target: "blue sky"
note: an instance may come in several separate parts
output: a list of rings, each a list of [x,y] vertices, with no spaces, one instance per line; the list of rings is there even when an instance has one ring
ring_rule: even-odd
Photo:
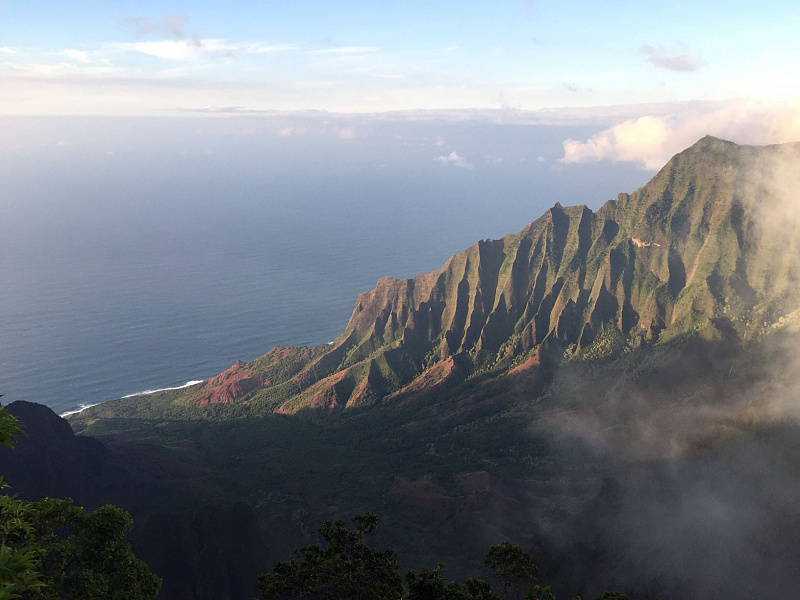
[[[0,116],[189,116],[275,115],[294,110],[361,115],[401,114],[410,119],[420,118],[414,111],[436,111],[437,117],[451,120],[488,119],[540,124],[596,124],[597,134],[578,140],[564,139],[562,162],[632,161],[655,170],[670,156],[708,133],[743,143],[775,143],[800,140],[800,12],[793,1],[774,1],[757,5],[737,0],[702,2],[555,2],[538,0],[365,2],[361,1],[176,2],[133,2],[0,0]]]
[[[499,2],[317,2],[53,2],[0,0],[0,114],[168,114],[183,110],[238,107],[247,110],[319,109],[340,112],[378,112],[387,110],[509,107],[529,109],[728,99],[795,100],[799,94],[795,65],[800,55],[799,17],[794,3],[694,2],[649,3],[539,2],[530,0]]]

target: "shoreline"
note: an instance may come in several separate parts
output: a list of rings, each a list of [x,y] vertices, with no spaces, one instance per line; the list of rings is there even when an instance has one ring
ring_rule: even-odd
[[[122,396],[118,399],[137,397],[135,396],[149,395],[165,391],[179,390],[203,383],[206,380],[191,380],[179,386],[174,386],[148,390]],[[79,408],[60,413],[59,416],[63,418],[79,413],[89,408],[102,404],[112,400],[108,400],[89,404],[81,404]]]

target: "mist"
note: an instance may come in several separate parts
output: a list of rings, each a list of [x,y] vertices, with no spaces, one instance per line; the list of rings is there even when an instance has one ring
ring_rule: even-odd
[[[752,285],[760,278],[775,300],[753,312],[744,340],[722,334],[709,338],[680,339],[624,356],[605,368],[566,363],[556,374],[548,412],[534,430],[554,433],[575,463],[592,464],[599,483],[596,494],[564,521],[542,528],[546,546],[558,548],[549,565],[558,588],[592,595],[610,587],[631,592],[634,597],[697,599],[795,598],[800,581],[797,559],[800,554],[800,478],[800,331],[797,318],[800,305],[800,255],[797,244],[800,215],[799,145],[777,146],[756,158],[746,152],[734,189],[734,203],[754,201],[751,219],[744,228],[752,257],[759,246],[771,257],[768,265],[757,261],[737,267]]]

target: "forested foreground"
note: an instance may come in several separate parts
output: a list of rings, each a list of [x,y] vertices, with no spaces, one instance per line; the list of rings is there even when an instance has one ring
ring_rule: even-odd
[[[470,577],[461,582],[448,582],[444,574],[445,565],[441,563],[432,568],[425,568],[405,573],[405,587],[393,549],[380,550],[372,548],[367,543],[368,538],[374,534],[380,519],[374,512],[352,517],[353,529],[348,529],[342,520],[326,522],[319,531],[324,541],[323,545],[310,545],[294,551],[290,559],[278,562],[272,571],[259,577],[258,587],[263,600],[287,600],[299,598],[381,600],[392,598],[404,598],[408,600],[557,600],[552,588],[537,584],[537,568],[530,555],[520,546],[505,542],[491,547],[485,556],[484,565],[494,573],[493,580]],[[597,596],[595,600],[627,600],[627,596],[612,590]]]
[[[162,582],[143,561],[137,559],[125,538],[134,523],[128,513],[110,504],[91,511],[73,505],[71,500],[46,498],[37,501],[23,500],[4,492],[9,486],[0,478],[0,600],[50,600],[62,598],[81,600],[147,600],[157,598]],[[401,575],[398,561],[393,549],[378,550],[369,546],[367,539],[375,533],[380,519],[374,512],[352,517],[353,527],[349,530],[343,521],[327,522],[319,529],[323,544],[305,546],[293,552],[289,559],[277,563],[272,571],[259,576],[258,587],[263,600],[287,600],[297,598],[379,600],[402,597],[411,600],[498,600],[503,599],[556,600],[552,589],[537,584],[537,567],[522,547],[506,542],[490,547],[483,564],[494,572],[494,581],[472,577],[460,582],[447,582],[443,563]],[[18,420],[0,407],[0,446],[13,447],[13,439],[24,432]],[[627,596],[607,591],[596,600],[622,600]]]

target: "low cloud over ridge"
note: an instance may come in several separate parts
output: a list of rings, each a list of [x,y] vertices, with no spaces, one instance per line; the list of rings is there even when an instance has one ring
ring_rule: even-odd
[[[597,162],[607,160],[618,162],[637,162],[645,169],[656,170],[662,167],[670,157],[706,135],[711,135],[743,144],[774,144],[800,140],[800,105],[785,103],[762,103],[742,101],[711,104],[690,104],[681,106],[667,114],[645,115],[623,121],[596,134],[585,141],[568,139],[563,142],[564,155],[559,162],[568,164]]]

